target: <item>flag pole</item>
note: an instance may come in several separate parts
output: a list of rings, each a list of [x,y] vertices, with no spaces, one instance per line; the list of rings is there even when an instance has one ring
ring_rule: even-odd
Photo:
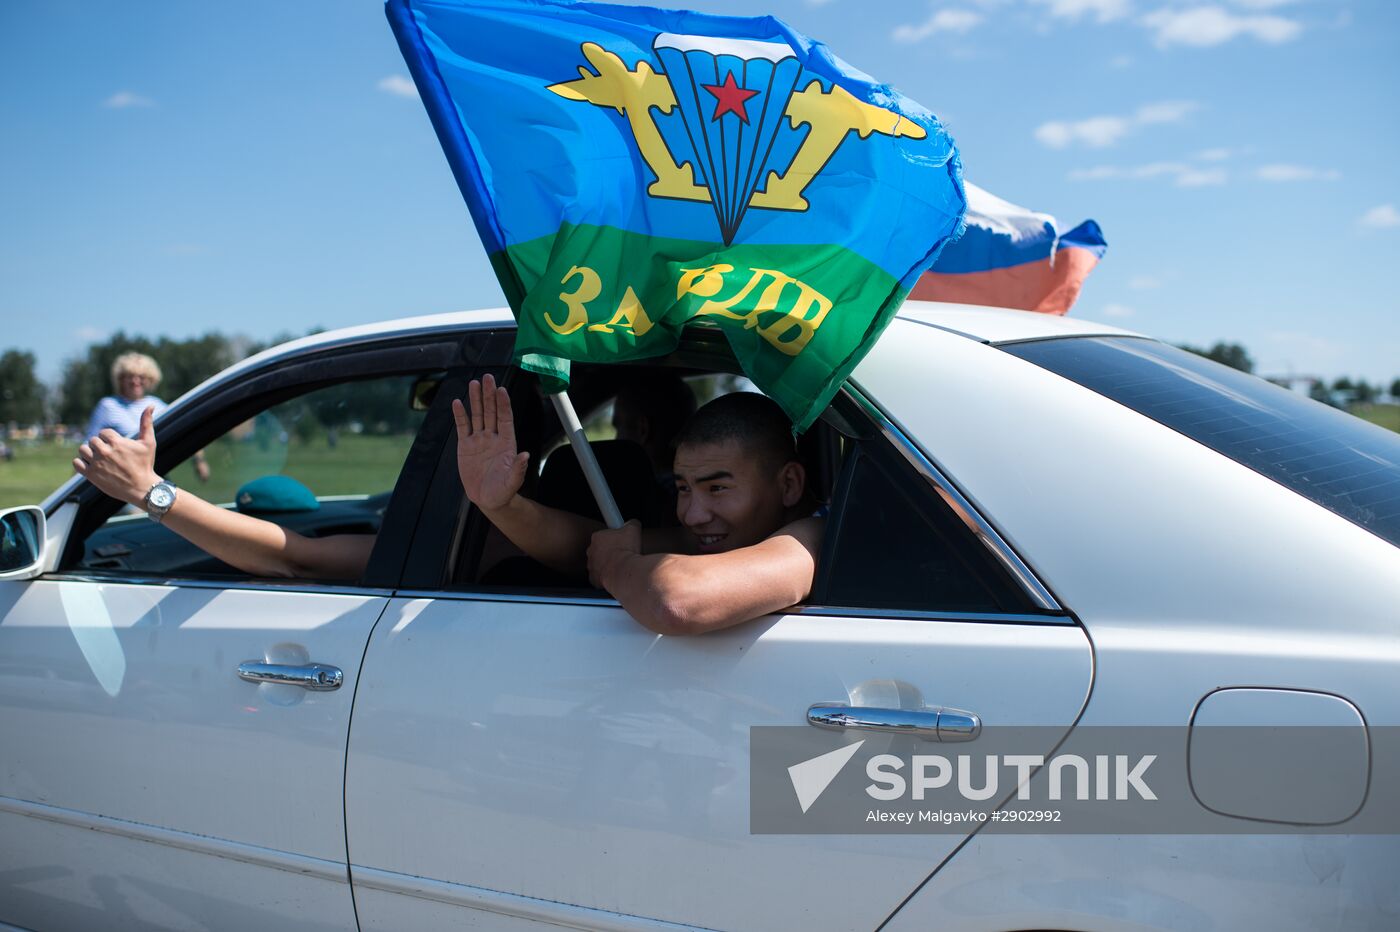
[[[614,529],[622,527],[624,521],[583,429],[566,390],[551,395],[555,410],[563,424],[567,438],[577,457],[585,477],[608,527]]]

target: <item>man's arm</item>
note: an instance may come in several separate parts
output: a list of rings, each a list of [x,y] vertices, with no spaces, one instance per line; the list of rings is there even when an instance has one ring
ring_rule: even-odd
[[[729,627],[798,604],[811,593],[824,524],[821,518],[804,518],[789,524],[758,544],[723,553],[695,555],[642,553],[640,529],[634,521],[617,531],[602,531],[595,534],[589,552],[590,574],[595,583],[608,590],[639,623],[660,634],[695,634]]]
[[[362,575],[374,544],[374,535],[336,535],[323,538],[309,538],[269,522],[218,507],[181,488],[162,523],[204,551],[234,567],[256,576],[353,580]],[[142,414],[140,430],[136,438],[125,439],[112,430],[105,430],[79,448],[79,457],[73,461],[74,468],[107,495],[140,508],[147,491],[161,479],[153,472],[156,444],[151,424],[154,413],[149,406]]]
[[[592,534],[603,527],[601,522],[543,505],[517,494],[523,484],[529,453],[517,451],[511,404],[507,390],[496,385],[493,375],[487,374],[482,381],[472,380],[468,387],[469,410],[459,399],[452,402],[457,434],[457,453],[459,476],[468,499],[514,544],[527,555],[552,569],[582,578],[587,568],[586,555]]]

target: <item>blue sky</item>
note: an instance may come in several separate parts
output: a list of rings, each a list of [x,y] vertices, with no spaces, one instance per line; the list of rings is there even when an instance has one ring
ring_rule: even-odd
[[[1071,315],[1110,322],[1177,342],[1246,344],[1264,374],[1357,375],[1387,383],[1400,374],[1400,171],[1400,3],[1383,0],[973,0],[886,2],[775,0],[768,4],[705,0],[695,8],[722,13],[772,12],[939,114],[961,147],[967,177],[1007,200],[1056,215],[1064,228],[1090,216],[1102,224],[1111,247]],[[47,379],[89,342],[117,329],[186,337],[214,329],[253,337],[502,303],[502,298],[377,2],[53,3],[30,1],[0,4],[0,347],[33,350]]]

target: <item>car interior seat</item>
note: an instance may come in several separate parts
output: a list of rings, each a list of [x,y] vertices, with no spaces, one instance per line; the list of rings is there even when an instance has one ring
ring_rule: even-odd
[[[602,472],[625,520],[638,520],[645,526],[653,527],[663,522],[668,504],[666,493],[653,473],[647,454],[639,444],[622,440],[608,440],[591,443]],[[601,513],[573,450],[566,444],[551,453],[541,471],[535,498],[541,504],[602,521]],[[511,556],[501,561],[482,574],[480,583],[495,586],[519,586],[576,587],[584,583],[548,568],[527,556]]]
[[[624,520],[639,520],[644,526],[653,527],[665,523],[667,516],[664,510],[667,504],[665,491],[655,475],[645,450],[634,442],[614,439],[590,443]],[[564,445],[552,452],[544,465],[538,484],[537,500],[542,504],[602,521],[601,514],[575,453],[570,446]]]

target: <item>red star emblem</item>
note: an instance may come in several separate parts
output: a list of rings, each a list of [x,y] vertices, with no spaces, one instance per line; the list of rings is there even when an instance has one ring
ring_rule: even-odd
[[[745,103],[749,98],[755,96],[760,92],[739,87],[735,81],[733,71],[726,74],[724,83],[720,85],[701,85],[718,100],[711,121],[717,120],[726,113],[733,112],[746,124],[749,122],[746,114]]]

